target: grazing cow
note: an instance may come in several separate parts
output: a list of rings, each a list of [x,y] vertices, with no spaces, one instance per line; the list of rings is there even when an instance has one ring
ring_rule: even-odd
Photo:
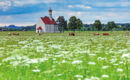
[[[8,35],[9,36],[13,35],[9,32]]]
[[[19,36],[19,33],[13,33],[13,35],[18,36]]]
[[[129,32],[126,32],[126,36],[129,36],[130,34]]]
[[[75,35],[72,31],[71,33],[70,31],[69,36],[75,36]]]
[[[101,35],[98,33],[94,33],[94,37],[95,36]]]
[[[108,33],[103,33],[103,36],[108,36],[110,34]]]

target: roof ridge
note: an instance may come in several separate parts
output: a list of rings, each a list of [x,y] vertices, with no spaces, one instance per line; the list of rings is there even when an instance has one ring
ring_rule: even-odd
[[[52,20],[48,17],[41,17],[41,20],[46,24],[56,24],[56,21],[54,19]]]

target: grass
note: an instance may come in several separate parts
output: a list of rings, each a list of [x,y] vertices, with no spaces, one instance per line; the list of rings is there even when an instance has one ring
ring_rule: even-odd
[[[29,31],[27,32],[19,32],[21,36],[8,36],[8,32],[0,32],[0,80],[129,80],[130,78],[130,36],[125,36],[126,32],[120,31],[118,31],[106,32],[110,34],[109,36],[93,36],[93,32],[75,32],[76,36],[68,36],[68,32],[62,33],[44,33],[43,35],[39,36],[34,32]],[[100,32],[98,33],[102,33],[104,32]]]

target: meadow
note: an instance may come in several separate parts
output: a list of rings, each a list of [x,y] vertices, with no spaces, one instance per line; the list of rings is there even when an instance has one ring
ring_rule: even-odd
[[[21,34],[18,36],[8,36],[8,32],[0,32],[0,80],[130,80],[130,36],[125,36],[126,32],[122,31],[113,31],[107,32],[111,35],[107,36],[95,36],[92,34],[96,32],[75,32],[76,36],[68,36],[68,32],[62,33],[47,33],[40,36],[34,32],[28,31],[30,32],[18,32]],[[100,32],[98,33],[102,33],[104,32]]]

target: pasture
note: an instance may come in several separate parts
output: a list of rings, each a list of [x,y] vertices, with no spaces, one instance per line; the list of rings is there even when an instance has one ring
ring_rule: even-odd
[[[0,32],[0,80],[130,80],[130,36],[125,36],[126,32],[120,31],[116,31],[112,32],[106,32],[110,34],[109,36],[101,36],[103,35],[95,36],[92,34],[96,32],[75,32],[75,36],[68,36],[70,32],[60,33],[47,33],[40,36],[34,32],[17,32],[21,35],[17,36],[8,36],[8,32]],[[104,32],[99,32],[100,34]]]

